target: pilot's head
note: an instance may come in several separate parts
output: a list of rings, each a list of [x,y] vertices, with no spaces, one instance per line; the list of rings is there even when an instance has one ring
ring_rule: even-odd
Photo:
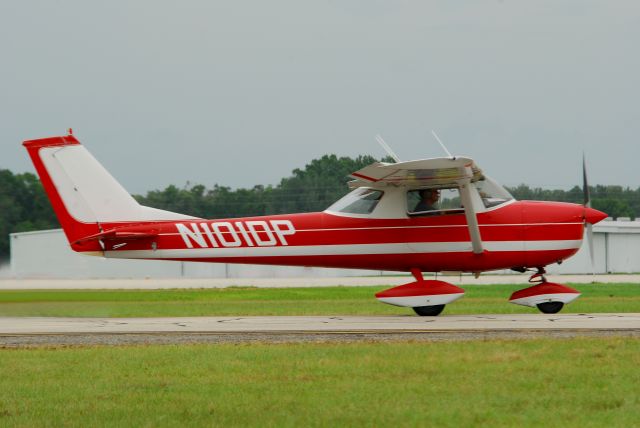
[[[432,204],[437,202],[438,201],[440,196],[440,192],[439,189],[422,189],[424,190],[420,190],[419,194],[422,200],[426,201]]]

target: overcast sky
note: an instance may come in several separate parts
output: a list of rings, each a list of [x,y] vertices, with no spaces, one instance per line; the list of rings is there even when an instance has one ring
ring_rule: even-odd
[[[591,182],[639,187],[640,129],[640,2],[628,1],[341,0],[201,1],[28,1],[0,1],[0,167],[16,172],[34,171],[20,142],[26,139],[63,134],[68,127],[131,193],[141,193],[171,184],[200,183],[242,187],[275,183],[295,169],[326,153],[353,156],[358,154],[385,155],[372,137],[379,132],[403,160],[441,156],[442,150],[429,134],[433,128],[453,153],[472,157],[485,172],[506,185],[527,184],[548,187],[568,187],[581,182],[581,152],[586,150]]]

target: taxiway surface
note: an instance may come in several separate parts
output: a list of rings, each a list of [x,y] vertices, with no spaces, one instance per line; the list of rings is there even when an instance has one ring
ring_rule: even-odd
[[[280,316],[232,317],[124,318],[64,318],[42,317],[0,317],[0,346],[85,345],[107,345],[193,343],[296,342],[411,340],[427,341],[442,340],[515,339],[540,337],[611,336],[640,337],[640,313],[620,314],[563,314],[553,315],[531,314],[491,315],[458,315],[435,317],[397,316]]]
[[[554,315],[532,314],[468,315],[455,315],[436,317],[398,316],[258,316],[236,317],[184,317],[162,318],[69,318],[47,317],[0,317],[0,334],[126,333],[156,333],[185,332],[189,333],[264,332],[306,332],[401,331],[405,332],[420,331],[501,330],[555,330],[564,329],[575,330],[640,329],[640,313],[621,313],[619,314],[558,314]]]

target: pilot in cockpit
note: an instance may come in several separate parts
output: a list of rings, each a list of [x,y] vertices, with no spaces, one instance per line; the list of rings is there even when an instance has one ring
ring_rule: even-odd
[[[420,212],[436,210],[438,209],[437,204],[440,197],[440,193],[439,189],[423,189],[419,191],[420,200],[414,209],[414,212]]]

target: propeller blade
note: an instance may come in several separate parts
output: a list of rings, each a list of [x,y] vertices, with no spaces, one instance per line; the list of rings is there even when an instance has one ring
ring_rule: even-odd
[[[589,249],[590,260],[591,264],[592,272],[593,276],[595,276],[595,259],[594,248],[593,229],[593,225],[589,223],[587,223],[586,227],[587,241]]]
[[[587,221],[587,209],[592,207],[591,206],[590,192],[588,184],[586,164],[586,159],[583,151],[583,199],[585,210],[585,215],[584,213],[585,221],[587,243],[589,248],[590,261],[591,263],[592,274],[595,278],[595,261],[593,233],[593,224]]]
[[[586,162],[585,155],[583,151],[583,198],[584,196],[583,202],[585,207],[591,207],[590,193],[588,183],[587,177]]]

